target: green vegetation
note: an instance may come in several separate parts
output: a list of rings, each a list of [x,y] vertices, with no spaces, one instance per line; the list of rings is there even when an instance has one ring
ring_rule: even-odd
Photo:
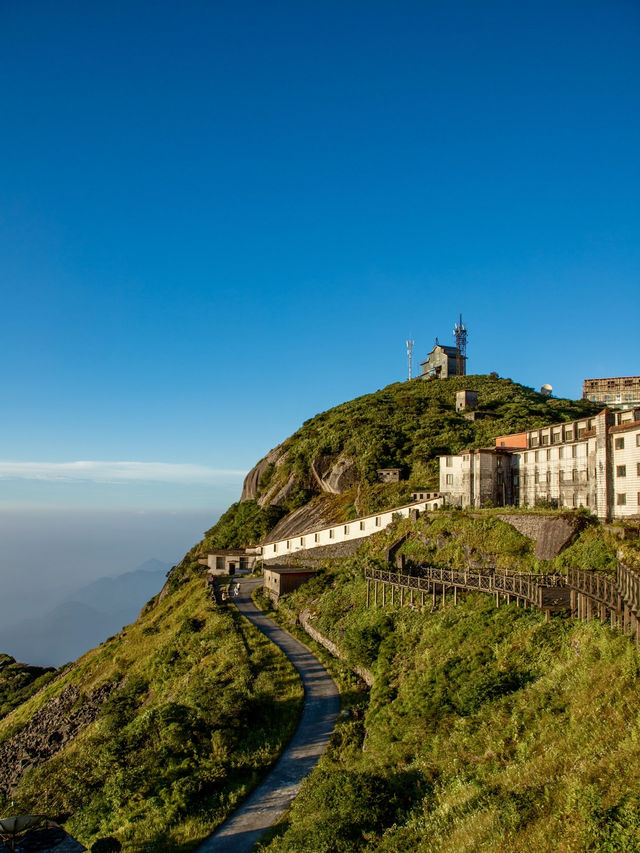
[[[620,851],[636,849],[640,830],[640,695],[637,690],[640,658],[631,640],[595,621],[587,624],[556,616],[546,625],[543,615],[511,606],[496,609],[491,597],[469,593],[459,605],[431,613],[393,606],[366,609],[363,568],[376,559],[375,549],[364,548],[356,558],[330,566],[282,602],[280,618],[308,607],[316,616],[317,628],[338,643],[350,662],[372,669],[376,680],[367,708],[357,707],[338,723],[332,746],[271,838],[259,849],[273,853],[315,853],[372,851],[432,853],[470,851]],[[587,528],[581,548],[601,562],[600,545],[592,550],[596,528]],[[498,535],[481,518],[476,535]]]
[[[261,509],[256,500],[234,504],[191,553],[214,547],[236,547],[257,542],[287,513],[316,499],[320,489],[312,469],[322,459],[336,460],[339,456],[353,460],[355,485],[343,495],[333,497],[337,507],[329,515],[337,522],[409,502],[411,492],[417,488],[438,488],[438,455],[456,453],[467,448],[493,445],[495,437],[550,423],[575,419],[596,413],[598,408],[589,402],[545,397],[529,388],[496,376],[476,375],[429,382],[420,380],[398,383],[340,405],[310,419],[282,445],[283,457],[277,465],[269,464],[260,479],[258,497],[265,506]],[[455,394],[460,388],[478,391],[480,408],[488,416],[483,420],[469,421],[455,411]],[[377,484],[377,470],[381,467],[401,467],[407,478],[398,484]],[[290,487],[277,507],[270,504],[270,500],[291,480]]]
[[[276,482],[285,483],[293,471],[308,488],[316,488],[311,475],[311,464],[314,459],[342,454],[355,459],[361,483],[373,484],[376,480],[376,470],[381,467],[403,467],[409,475],[405,490],[418,486],[435,485],[436,459],[438,454],[458,453],[465,448],[492,445],[496,436],[559,421],[574,419],[596,413],[597,407],[588,402],[549,398],[510,380],[490,376],[476,375],[429,382],[419,380],[394,384],[372,394],[365,395],[320,414],[309,420],[282,445],[287,454],[284,463],[266,472],[259,486],[264,493]],[[469,421],[455,411],[455,392],[461,388],[478,391],[480,408],[489,415],[485,420]]]
[[[26,773],[12,797],[15,811],[40,812],[64,821],[68,830],[88,846],[99,837],[116,836],[126,850],[186,851],[221,822],[263,775],[294,731],[301,705],[302,691],[297,675],[282,653],[241,617],[233,607],[213,605],[206,597],[203,579],[198,564],[183,565],[173,578],[167,596],[155,598],[138,621],[80,659],[0,722],[0,740],[18,731],[35,711],[69,685],[77,685],[86,696],[107,683],[116,687],[95,720],[60,752]]]
[[[55,669],[51,667],[43,667],[27,665],[22,663],[16,662],[14,658],[6,654],[0,654],[0,718],[4,717],[11,711],[35,693],[49,681],[55,675]]]

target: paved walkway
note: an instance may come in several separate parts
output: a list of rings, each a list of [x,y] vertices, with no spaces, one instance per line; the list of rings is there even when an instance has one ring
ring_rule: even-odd
[[[241,613],[255,625],[273,642],[283,650],[301,676],[305,693],[302,717],[294,735],[272,771],[227,821],[197,849],[197,853],[248,853],[263,834],[287,809],[298,792],[301,782],[311,771],[326,748],[339,711],[340,701],[336,685],[318,659],[301,643],[257,609],[251,599],[251,592],[263,582],[259,580],[241,580],[239,595],[233,599]]]

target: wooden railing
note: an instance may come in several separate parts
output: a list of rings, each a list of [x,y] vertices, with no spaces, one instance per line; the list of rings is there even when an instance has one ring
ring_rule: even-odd
[[[395,601],[395,590],[399,591],[400,604],[405,604],[405,591],[409,591],[410,602],[415,605],[415,591],[420,592],[421,604],[425,605],[425,594],[431,594],[434,609],[439,597],[445,605],[447,591],[452,591],[455,604],[458,590],[478,591],[494,595],[498,607],[502,600],[535,607],[545,612],[548,619],[552,611],[569,611],[573,616],[587,621],[594,618],[610,621],[611,626],[635,635],[640,644],[640,575],[619,563],[615,578],[590,571],[570,568],[567,576],[501,572],[489,569],[480,572],[425,566],[421,567],[419,576],[375,569],[367,569],[367,606],[371,601],[371,587],[372,583],[374,604],[378,605],[378,587],[382,584],[382,604],[386,603],[386,588],[391,586],[391,602]]]

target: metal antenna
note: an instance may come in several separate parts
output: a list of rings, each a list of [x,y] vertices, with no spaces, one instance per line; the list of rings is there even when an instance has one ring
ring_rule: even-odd
[[[415,341],[410,338],[406,342],[408,361],[408,379],[411,380],[412,378],[413,356],[413,348],[415,345]]]
[[[456,346],[456,371],[457,375],[466,375],[466,356],[467,334],[467,330],[463,324],[462,317],[460,313],[458,322],[454,324],[454,335]]]

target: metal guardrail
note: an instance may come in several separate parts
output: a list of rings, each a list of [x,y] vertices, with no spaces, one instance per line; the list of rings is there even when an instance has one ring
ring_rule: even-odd
[[[374,582],[377,602],[377,582],[406,590],[432,593],[435,599],[438,586],[444,598],[446,589],[478,591],[495,595],[498,605],[501,597],[526,602],[547,613],[557,610],[564,610],[581,619],[601,618],[610,620],[612,626],[635,635],[640,645],[640,575],[619,563],[615,578],[571,567],[566,578],[559,575],[540,575],[489,570],[482,572],[466,571],[428,566],[421,567],[422,575],[416,576],[375,569],[366,570],[367,583]]]

